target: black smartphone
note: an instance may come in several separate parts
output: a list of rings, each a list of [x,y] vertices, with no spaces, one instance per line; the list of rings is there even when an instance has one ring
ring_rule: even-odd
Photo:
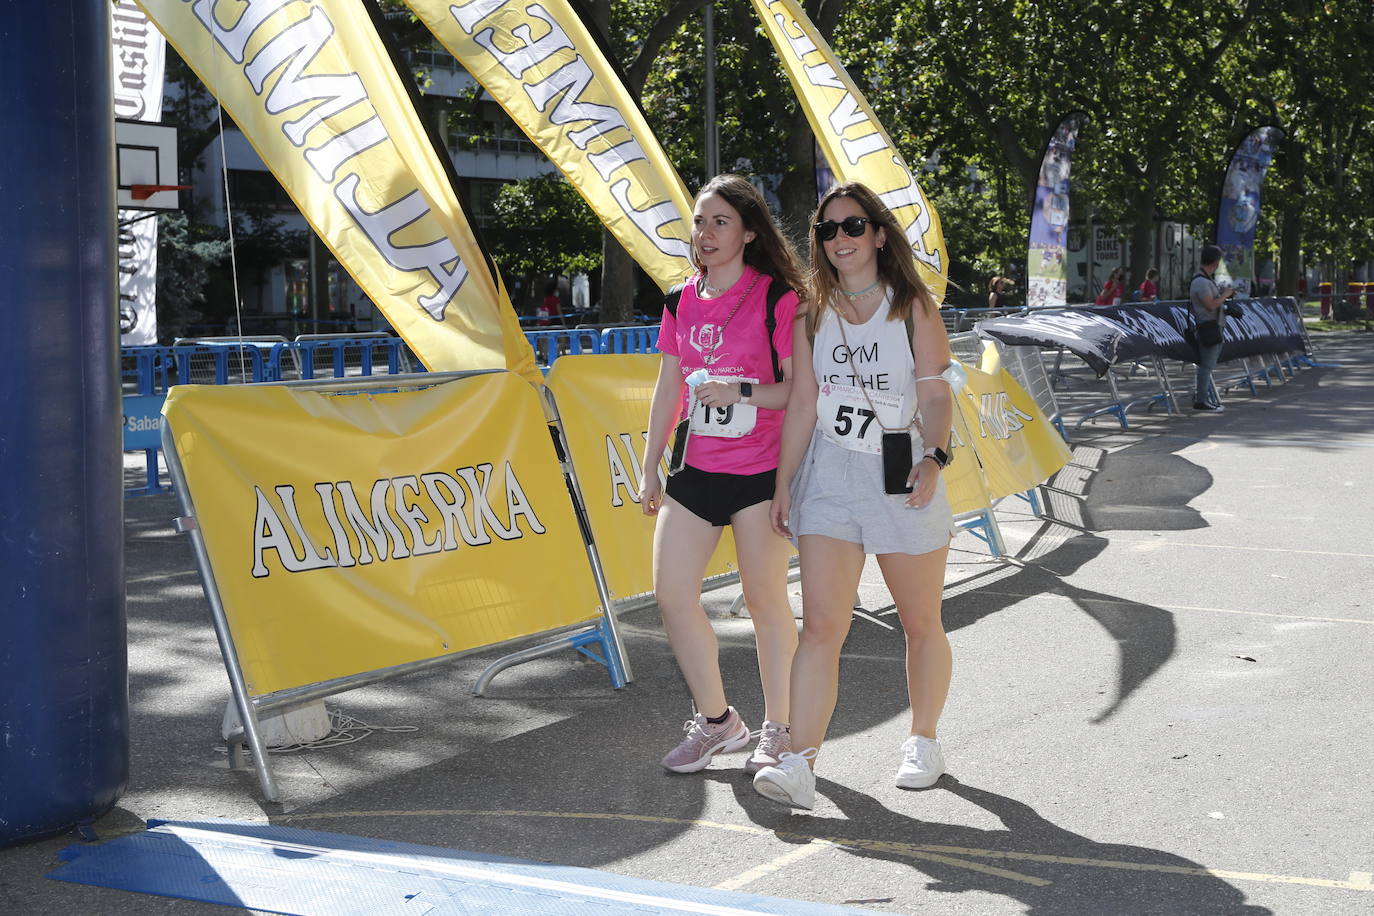
[[[913,455],[911,435],[908,431],[883,433],[881,440],[881,451],[883,462],[884,486],[886,494],[897,494],[912,493],[913,487],[907,484],[913,466]]]
[[[675,430],[669,461],[668,474],[673,475],[682,470],[685,462],[685,453],[689,437],[690,425],[690,418],[679,421]]]

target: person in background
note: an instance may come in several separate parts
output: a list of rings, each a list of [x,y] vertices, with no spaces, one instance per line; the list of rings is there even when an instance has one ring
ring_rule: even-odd
[[[1158,301],[1158,287],[1159,273],[1158,269],[1151,267],[1147,271],[1144,279],[1138,288],[1138,301]]]
[[[1124,277],[1124,270],[1118,266],[1112,270],[1095,300],[1096,305],[1119,305],[1123,299],[1125,290]]]
[[[1226,319],[1224,304],[1234,293],[1232,286],[1219,287],[1213,278],[1222,258],[1222,251],[1217,245],[1205,245],[1200,254],[1199,273],[1195,275],[1190,285],[1190,307],[1195,326],[1199,356],[1196,376],[1194,408],[1198,412],[1216,413],[1225,410],[1220,404],[1212,378],[1222,347],[1220,340],[1210,346],[1201,341],[1202,332],[1196,327],[1208,322],[1217,322],[1218,334],[1224,331]]]
[[[1009,307],[1009,301],[1008,290],[1011,283],[1006,277],[994,276],[989,282],[989,294],[987,304],[989,308],[1004,309]]]
[[[546,286],[544,298],[536,310],[539,326],[547,326],[557,321],[561,322],[561,303],[556,280],[550,280]]]
[[[681,290],[674,309],[665,302],[658,346],[663,355],[651,403],[639,500],[643,513],[656,517],[653,551],[653,581],[667,636],[695,707],[681,741],[660,760],[669,772],[690,773],[705,769],[716,754],[744,749],[752,737],[749,727],[725,694],[715,633],[700,600],[705,571],[726,524],[732,528],[744,597],[754,629],[764,704],[764,719],[756,748],[744,766],[747,773],[776,762],[789,748],[789,676],[798,637],[787,589],[788,547],[770,528],[769,510],[774,491],[783,416],[791,387],[793,327],[803,275],[793,249],[780,230],[759,191],[743,177],[726,174],[712,179],[695,198],[690,254],[697,272]],[[657,470],[674,425],[685,418],[691,429],[681,470],[671,471],[664,491]],[[773,283],[786,288],[774,306],[775,327],[770,336],[766,323],[768,292]],[[703,368],[710,378],[688,391],[684,379]],[[776,382],[774,354],[783,379]]]
[[[803,626],[791,678],[791,750],[754,776],[755,789],[770,800],[805,809],[813,808],[815,792],[814,762],[835,710],[842,648],[851,624],[854,597],[868,555],[874,555],[893,598],[906,640],[905,675],[911,711],[894,780],[900,789],[931,787],[946,769],[936,729],[951,683],[952,658],[941,615],[946,560],[955,528],[942,471],[948,463],[954,405],[951,388],[943,374],[951,368],[949,341],[934,298],[922,281],[901,225],[873,192],[861,183],[835,185],[823,196],[813,223],[810,250],[813,274],[802,321],[797,321],[792,348],[798,364],[784,425],[776,489],[772,502],[772,526],[779,535],[796,539],[801,558]]]

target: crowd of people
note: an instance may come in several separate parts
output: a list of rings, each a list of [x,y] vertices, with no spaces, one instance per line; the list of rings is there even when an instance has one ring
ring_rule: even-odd
[[[867,556],[875,555],[905,631],[910,725],[901,738],[894,779],[899,788],[928,788],[945,770],[936,728],[950,684],[952,661],[940,614],[946,557],[955,528],[941,473],[948,463],[953,409],[949,342],[934,298],[922,281],[901,227],[874,193],[859,183],[835,185],[821,200],[809,231],[809,267],[805,267],[756,188],[740,176],[721,175],[706,184],[694,201],[691,256],[697,273],[668,294],[659,341],[662,360],[651,406],[642,467],[654,469],[673,440],[669,477],[646,472],[639,498],[642,511],[656,517],[653,556],[654,591],[693,709],[681,736],[660,761],[672,773],[692,773],[706,768],[717,755],[753,747],[743,766],[762,796],[808,810],[815,801],[815,763],[836,704],[840,654],[852,618],[852,603]],[[700,600],[704,571],[726,524],[732,527],[744,596],[754,628],[764,707],[757,732],[730,701],[720,670],[717,640]],[[786,590],[789,539],[800,554],[803,619],[799,636]]]

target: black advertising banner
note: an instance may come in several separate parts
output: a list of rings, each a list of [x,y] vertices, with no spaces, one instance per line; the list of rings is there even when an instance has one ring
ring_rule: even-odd
[[[1062,346],[1088,363],[1101,377],[1109,366],[1158,356],[1188,362],[1197,362],[1197,351],[1191,340],[1192,319],[1186,301],[1040,310],[1024,315],[983,320],[974,327],[979,336],[1016,346],[1036,346],[1047,350]],[[1262,298],[1238,302],[1245,314],[1239,319],[1229,317],[1225,325],[1221,362],[1245,357],[1306,350],[1305,337],[1295,304],[1291,299]]]

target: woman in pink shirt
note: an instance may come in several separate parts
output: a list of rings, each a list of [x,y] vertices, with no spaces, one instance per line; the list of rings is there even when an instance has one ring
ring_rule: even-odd
[[[739,713],[728,703],[720,671],[716,637],[699,598],[706,567],[726,524],[732,526],[744,596],[755,631],[765,710],[758,746],[745,765],[746,773],[777,762],[790,747],[787,728],[790,666],[798,636],[787,593],[788,544],[771,531],[769,509],[774,490],[783,412],[790,394],[792,327],[803,279],[794,250],[779,230],[757,188],[740,176],[723,174],[711,180],[697,196],[693,210],[692,261],[698,271],[681,290],[674,306],[666,302],[658,345],[663,357],[651,404],[639,500],[644,513],[657,516],[653,553],[654,587],[666,632],[696,708],[682,739],[660,762],[671,772],[688,773],[703,770],[717,753],[742,750],[753,736]],[[670,472],[665,493],[656,470],[676,424],[689,417],[691,430],[682,467]],[[689,390],[683,380],[702,369],[710,378]],[[770,300],[774,319],[771,335],[767,325]]]

